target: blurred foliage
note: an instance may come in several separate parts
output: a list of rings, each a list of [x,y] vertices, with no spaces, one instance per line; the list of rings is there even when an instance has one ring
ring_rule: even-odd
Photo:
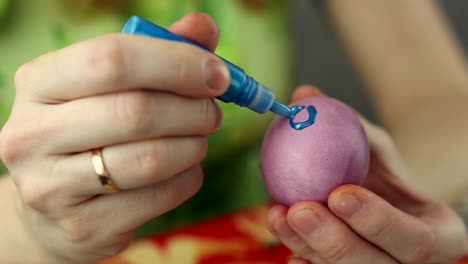
[[[9,2],[11,1],[8,0],[0,0],[0,23],[3,20],[9,6]]]

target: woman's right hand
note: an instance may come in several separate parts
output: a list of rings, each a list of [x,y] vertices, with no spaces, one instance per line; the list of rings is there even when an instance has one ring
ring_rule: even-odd
[[[147,221],[176,207],[195,193],[201,186],[203,174],[199,164],[207,152],[207,136],[221,128],[222,112],[212,98],[221,95],[229,86],[229,71],[218,57],[191,45],[132,35],[112,34],[83,42],[43,56],[21,67],[16,74],[16,98],[10,118],[0,134],[0,154],[18,188],[20,200],[18,212],[24,220],[25,227],[48,255],[56,259],[58,263],[85,263],[97,261],[117,254],[127,248],[133,237],[133,230]],[[213,50],[217,44],[218,30],[214,21],[205,14],[190,14],[172,25],[170,29]],[[91,151],[100,148],[107,168],[114,183],[122,191],[107,194],[93,168]]]

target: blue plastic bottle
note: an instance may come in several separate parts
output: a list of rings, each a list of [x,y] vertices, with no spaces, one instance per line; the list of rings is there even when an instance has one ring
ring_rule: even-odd
[[[231,82],[229,87],[225,93],[216,98],[226,103],[234,103],[240,106],[246,107],[256,112],[263,114],[270,111],[282,116],[287,117],[291,117],[291,109],[285,105],[275,100],[274,91],[260,84],[251,77],[246,74],[244,70],[230,62],[220,57],[228,66],[231,76]],[[124,33],[142,35],[169,40],[187,43],[194,45],[206,50],[207,49],[192,41],[177,35],[157,25],[137,16],[132,16],[128,21],[122,31]]]

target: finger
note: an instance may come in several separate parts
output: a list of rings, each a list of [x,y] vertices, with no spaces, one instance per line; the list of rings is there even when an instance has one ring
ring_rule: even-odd
[[[206,14],[197,12],[186,15],[182,18],[174,23],[169,27],[169,30],[177,34],[193,41],[210,50],[211,51],[215,50],[218,42],[219,34],[219,29],[216,23],[213,18]]]
[[[276,205],[270,209],[267,215],[266,222],[267,227],[273,235],[274,235],[288,248],[302,258],[315,263],[325,263],[325,261],[321,259],[315,251],[310,248],[307,244],[289,225],[286,218],[288,209],[285,205]]]
[[[296,257],[293,257],[288,260],[288,264],[310,264],[312,263],[311,262],[304,260],[304,259]],[[312,262],[313,263],[316,264],[320,264],[317,262]]]
[[[206,155],[208,145],[206,137],[198,137],[182,138],[165,138],[110,146],[102,149],[102,156],[106,167],[115,185],[122,190],[126,190],[138,188],[164,181],[200,163]],[[63,189],[68,190],[68,193],[77,195],[79,196],[101,194],[106,192],[99,180],[92,166],[90,152],[74,155],[64,158],[60,163],[59,167],[55,171],[57,177],[72,177],[79,180],[80,185],[63,186]]]
[[[309,97],[316,96],[320,96],[324,94],[316,87],[311,85],[301,85],[293,92],[292,99],[293,102]]]
[[[50,140],[45,151],[56,154],[69,153],[75,153],[109,145],[162,137],[207,135],[218,131],[221,125],[222,113],[218,105],[211,99],[197,99],[177,96],[172,94],[144,91],[137,92],[124,92],[76,100],[54,107],[54,113],[50,117],[49,127],[51,127],[47,133],[43,133],[44,140]],[[63,131],[73,131],[73,133],[63,133]]]
[[[201,187],[203,180],[203,173],[200,167],[196,166],[164,182],[142,188],[106,195],[99,196],[86,204],[86,209],[81,208],[89,215],[101,220],[92,222],[106,226],[94,227],[94,229],[99,228],[101,234],[104,238],[114,234],[125,233],[138,227],[152,219],[161,215],[175,208],[195,194]]]
[[[438,247],[437,251],[431,259],[432,263],[455,263],[458,259],[467,254],[466,250],[468,245],[466,225],[460,215],[452,208],[442,203],[435,203],[431,206],[427,207],[423,217],[420,216],[419,218],[432,226],[434,230]]]
[[[373,245],[364,240],[356,234],[337,218],[326,208],[322,205],[316,202],[302,202],[292,206],[288,211],[287,220],[290,225],[308,245],[312,249],[323,259],[331,263],[375,263],[378,259],[380,263],[397,263],[394,259]]]
[[[422,263],[429,260],[435,252],[436,244],[435,234],[430,226],[413,216],[407,214],[394,207],[380,197],[361,187],[352,185],[347,185],[337,188],[331,195],[328,202],[330,209],[356,232],[364,238],[378,246],[403,263]]]
[[[84,97],[118,91],[144,88],[170,92],[191,97],[213,97],[221,95],[229,85],[230,73],[224,62],[216,56],[195,46],[183,43],[127,34],[112,34],[79,43],[55,52],[51,55],[40,58],[22,67],[16,76],[17,89],[31,91],[32,100],[44,103],[58,103]]]

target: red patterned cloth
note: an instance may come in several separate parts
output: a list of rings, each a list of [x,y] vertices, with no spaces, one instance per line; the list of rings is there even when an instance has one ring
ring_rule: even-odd
[[[140,240],[134,243],[129,249],[119,256],[104,262],[101,264],[145,264],[153,263],[176,264],[285,264],[291,252],[281,244],[270,234],[265,225],[265,217],[268,207],[263,206],[221,217],[181,229]],[[460,260],[457,264],[468,264],[468,256]]]

